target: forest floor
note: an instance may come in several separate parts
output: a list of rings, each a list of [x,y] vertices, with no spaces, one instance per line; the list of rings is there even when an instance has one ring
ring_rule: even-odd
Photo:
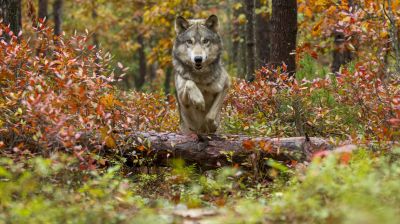
[[[176,132],[179,122],[174,99],[159,93],[145,93],[121,90],[113,84],[123,76],[114,75],[114,70],[122,73],[126,70],[120,63],[117,68],[110,67],[111,56],[103,55],[99,59],[86,44],[87,36],[72,37],[70,41],[59,41],[53,46],[55,55],[44,55],[45,60],[35,56],[36,48],[25,45],[24,41],[12,41],[8,44],[0,43],[2,48],[1,55],[10,65],[1,72],[0,122],[0,223],[256,223],[396,223],[400,216],[400,148],[398,143],[400,122],[400,92],[398,81],[388,78],[382,82],[380,75],[369,62],[352,63],[337,76],[328,73],[308,57],[300,62],[297,80],[288,80],[284,70],[263,68],[258,71],[256,80],[250,83],[235,78],[222,111],[221,134],[240,134],[255,137],[291,137],[308,135],[322,138],[334,146],[354,144],[351,150],[332,151],[324,150],[313,152],[308,161],[265,158],[256,163],[250,158],[257,158],[261,151],[269,152],[272,146],[266,142],[255,144],[251,141],[244,141],[242,146],[253,154],[249,159],[236,164],[231,154],[226,152],[226,158],[232,164],[214,170],[204,171],[179,159],[171,160],[168,167],[157,167],[153,158],[148,153],[152,146],[146,138],[130,141],[122,137],[138,132]],[[132,149],[127,159],[126,147]]]

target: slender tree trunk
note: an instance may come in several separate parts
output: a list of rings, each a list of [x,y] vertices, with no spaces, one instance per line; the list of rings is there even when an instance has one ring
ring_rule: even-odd
[[[247,73],[247,63],[246,48],[245,43],[246,45],[246,27],[239,22],[238,25],[238,50],[239,50],[237,58],[238,72],[238,77],[241,78],[245,78]],[[245,11],[244,7],[241,7],[237,12],[237,14],[238,16],[245,13]]]
[[[400,70],[400,47],[399,30],[398,23],[393,11],[392,6],[392,2],[391,0],[387,0],[388,6],[388,12],[386,13],[388,18],[390,22],[390,35],[391,39],[392,47],[394,51],[395,57],[395,64],[396,70],[399,76]]]
[[[239,77],[244,79],[245,77],[246,79],[247,69],[247,62],[248,60],[246,52],[245,39],[246,41],[245,32],[245,27],[243,26],[241,26],[240,31],[241,29],[240,45],[240,49],[239,56],[240,54],[239,60],[239,64],[238,62],[239,68]]]
[[[54,29],[54,33],[56,36],[60,36],[62,32],[62,10],[63,0],[55,0],[53,5],[54,23],[55,24]]]
[[[47,23],[48,15],[48,0],[38,0],[38,18],[40,23],[45,24]],[[41,56],[39,55],[43,54],[43,57],[46,53],[46,49],[43,49],[44,45],[43,46],[41,42],[39,42],[36,51],[37,56]],[[40,29],[41,25],[42,24],[38,24],[38,20],[37,22],[35,18],[34,25],[35,26]],[[40,40],[39,38],[38,40]],[[39,37],[39,34],[38,35]]]
[[[334,42],[335,46],[333,52],[333,60],[331,68],[332,73],[336,73],[340,71],[341,66],[345,65],[346,64],[352,60],[352,55],[351,51],[347,47],[347,41],[345,35],[342,31],[334,31]]]
[[[16,35],[22,30],[21,8],[21,0],[0,0],[0,19],[3,19],[3,23],[10,26],[11,31]],[[8,38],[6,34],[6,39],[10,39]]]
[[[238,74],[240,71],[240,63],[238,63],[240,59],[239,55],[240,45],[240,25],[238,21],[238,17],[240,13],[240,11],[235,9],[233,13],[234,21],[231,32],[232,38],[233,39],[232,46],[231,59],[232,63],[237,66],[235,66],[237,70],[236,71]]]
[[[95,1],[93,1],[92,8],[92,18],[95,22],[96,21],[98,16],[97,11],[97,7],[95,3]],[[93,43],[96,47],[97,49],[99,44],[97,33],[95,30],[93,33]]]
[[[95,46],[94,53],[96,57],[95,58],[95,63],[98,64],[99,64],[99,58],[97,57],[97,53],[99,49],[99,43],[97,31],[96,27],[95,25],[95,30],[94,30],[92,35],[93,45]],[[92,18],[95,24],[97,24],[96,21],[98,16],[97,12],[97,8],[96,1],[93,0],[92,3]],[[97,67],[95,70],[95,74],[99,75],[101,72],[99,68],[99,66],[97,66]]]
[[[148,68],[149,74],[148,78],[149,76],[149,83],[152,83],[156,77],[157,73],[157,69],[158,69],[157,63],[153,63],[153,64],[147,66]]]
[[[38,16],[39,20],[41,20],[45,22],[44,20],[46,17],[46,21],[48,17],[48,0],[39,0],[38,4],[39,4]]]
[[[261,67],[267,64],[270,60],[269,61],[270,47],[270,40],[269,36],[270,28],[270,17],[269,13],[261,12],[263,13],[256,14],[256,43],[257,63],[257,67]],[[266,5],[262,4],[262,0],[256,0],[256,9],[260,9],[263,7],[268,7],[268,0]]]
[[[169,66],[166,70],[166,74],[164,86],[165,94],[167,97],[171,92],[171,87],[170,89],[171,84],[172,74],[172,68],[170,67]]]
[[[246,40],[247,62],[247,75],[246,79],[249,81],[253,81],[255,76],[254,77],[255,69],[256,58],[255,39],[254,25],[255,21],[255,0],[245,0],[246,10],[246,16],[247,20],[246,29]]]
[[[234,24],[234,27],[232,31],[232,36],[233,40],[232,47],[232,53],[231,51],[232,56],[231,61],[232,59],[232,63],[236,64],[236,66],[237,66],[239,58],[240,40],[239,30],[239,26],[236,24]]]
[[[145,82],[146,74],[147,70],[145,49],[144,44],[144,39],[142,34],[139,34],[137,38],[137,41],[141,46],[138,51],[139,55],[139,73],[137,77],[136,75],[135,84],[137,90],[141,89]]]
[[[232,52],[233,44],[234,41],[233,38],[227,38],[227,46],[226,51],[230,53]],[[227,7],[226,11],[227,19],[228,21],[232,21],[232,17],[233,13],[232,10],[234,10],[230,7]],[[227,23],[226,32],[231,34],[233,25],[232,22]],[[233,65],[234,65],[234,61],[232,60],[228,60],[228,67],[229,71],[231,70]],[[228,0],[226,4],[229,6],[234,2],[230,0]],[[229,57],[229,59],[232,59],[232,57]]]
[[[297,33],[297,0],[272,0],[272,6],[271,29],[271,43],[270,56],[271,64],[278,66],[283,64],[284,62],[287,66],[287,71],[290,76],[294,75],[296,71],[296,61],[295,56]]]
[[[341,67],[342,66],[348,63],[352,60],[353,60],[353,56],[351,51],[348,47],[349,38],[347,38],[345,33],[343,32],[341,27],[336,27],[333,33],[334,35],[334,48],[332,56],[333,58],[331,69],[332,73],[336,73],[335,74],[339,72]],[[354,2],[353,0],[349,0],[348,3],[349,8],[349,12],[353,12],[354,10]],[[339,5],[343,2],[339,1]]]

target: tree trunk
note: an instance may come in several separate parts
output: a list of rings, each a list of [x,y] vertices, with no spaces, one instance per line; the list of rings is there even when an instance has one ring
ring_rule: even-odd
[[[93,0],[92,9],[92,18],[95,22],[96,21],[98,16],[97,11],[97,7],[94,1]],[[99,43],[97,34],[96,30],[94,31],[93,32],[93,45],[97,48],[99,47]]]
[[[126,148],[122,149],[123,154],[133,166],[131,159],[133,154],[141,154],[147,158],[153,158],[154,165],[159,166],[167,166],[174,159],[183,159],[188,165],[195,164],[200,168],[206,170],[219,168],[223,166],[231,166],[236,164],[245,168],[252,164],[264,164],[267,158],[286,162],[310,160],[314,152],[324,150],[329,150],[333,148],[325,140],[318,138],[306,138],[302,137],[286,138],[274,138],[262,137],[252,138],[245,136],[234,135],[226,136],[217,136],[219,135],[208,136],[182,135],[174,133],[159,133],[151,132],[149,133],[137,133],[127,136],[123,141],[132,143]],[[130,147],[135,144],[137,147]]]
[[[392,2],[391,0],[387,0],[388,8],[387,13],[386,13],[388,18],[390,22],[390,34],[392,46],[394,52],[395,66],[397,72],[397,76],[399,77],[400,69],[400,48],[399,29],[398,24],[394,11],[392,7]]]
[[[146,56],[145,52],[144,39],[142,34],[139,34],[137,37],[137,42],[142,46],[138,49],[139,63],[139,74],[136,76],[135,81],[135,85],[137,90],[140,90],[143,86],[145,82],[146,75],[147,69]]]
[[[262,13],[256,14],[256,43],[257,63],[257,67],[261,67],[266,65],[270,60],[269,61],[270,47],[270,40],[269,36],[270,30],[270,17],[269,13],[263,12]],[[267,0],[267,5],[264,5],[261,0],[256,0],[256,9],[260,9],[263,7],[268,7],[268,2]]]
[[[0,0],[0,19],[3,19],[3,23],[10,26],[11,31],[16,35],[20,34],[19,33],[22,29],[21,8],[21,0]],[[9,36],[5,35],[7,40],[9,40]]]
[[[333,60],[331,68],[332,73],[337,74],[340,70],[341,66],[345,65],[353,59],[353,56],[351,51],[348,47],[349,38],[348,38],[344,32],[343,32],[341,27],[336,27],[333,33],[334,37],[334,45],[335,43],[334,49],[332,54],[333,58]],[[354,4],[353,0],[349,0],[348,5],[350,9],[351,10],[348,11],[353,12],[354,8]],[[343,2],[339,1],[339,5]]]
[[[48,15],[48,0],[39,0],[38,3],[38,16],[39,22],[45,24],[47,23]],[[43,57],[46,53],[46,49],[43,49],[44,46],[40,41],[36,51],[37,56],[41,56],[42,53],[43,55]],[[40,29],[41,26],[35,18],[34,25],[35,26]]]
[[[158,64],[159,63],[155,62],[154,63],[148,66],[149,70],[150,70],[149,77],[149,82],[151,83],[156,79],[157,75],[158,68]]]
[[[245,0],[246,10],[246,16],[247,20],[246,29],[246,41],[247,63],[247,75],[246,79],[249,81],[253,81],[254,80],[255,66],[256,61],[255,54],[256,56],[255,41],[254,23],[255,21],[255,0]]]
[[[166,96],[170,95],[171,89],[171,84],[172,72],[172,68],[170,67],[169,66],[166,70],[164,87],[165,93]]]
[[[54,23],[54,33],[56,36],[60,36],[62,33],[62,26],[61,28],[62,22],[62,10],[63,0],[55,0],[53,5]]]
[[[295,56],[297,33],[297,0],[272,0],[271,33],[270,31],[271,40],[270,59],[272,64],[276,66],[282,65],[284,62],[287,66],[287,71],[290,76],[294,75],[296,71],[296,60]]]
[[[233,25],[232,28],[231,33],[233,41],[232,42],[232,47],[231,58],[232,64],[236,65],[237,70],[238,74],[239,72],[239,68],[237,65],[240,65],[240,63],[238,63],[240,59],[239,55],[240,51],[240,25],[237,19],[239,15],[239,10],[235,10],[233,13],[233,16],[235,20]]]
[[[232,19],[233,11],[232,13],[233,8],[229,7],[227,7],[226,11],[227,21],[231,21],[228,23],[227,22],[226,30],[222,31],[225,32],[226,32],[232,37],[226,39],[226,45],[227,45],[225,49],[227,53],[228,51],[230,54],[233,50],[233,44],[234,40],[233,33],[232,34],[233,26]],[[235,63],[231,60],[227,60],[227,67],[229,71],[231,71]],[[230,5],[235,1],[230,0],[228,0],[226,4]],[[230,56],[229,59],[232,59],[232,55],[228,55]]]
[[[247,63],[246,48],[245,43],[246,45],[246,27],[238,21],[238,48],[237,63],[238,67],[237,71],[239,79],[240,78],[245,78],[247,73],[246,68],[247,70]],[[237,17],[238,19],[240,15],[245,13],[245,11],[244,7],[240,7],[237,11]]]
[[[95,25],[92,36],[93,44],[95,47],[94,51],[95,59],[95,63],[98,64],[99,64],[100,61],[98,57],[97,58],[97,53],[99,49],[99,43],[97,31],[97,25]],[[97,12],[97,8],[96,1],[92,1],[92,18],[94,22],[94,24],[98,24],[96,22],[98,16]],[[101,72],[98,65],[97,67],[96,65],[95,72],[98,75],[100,75]]]
[[[352,54],[351,52],[347,47],[346,41],[347,42],[345,35],[342,31],[334,31],[334,42],[335,46],[333,52],[333,60],[331,68],[332,73],[336,73],[340,71],[341,66],[345,65],[346,64],[352,60]]]
[[[38,6],[39,4],[38,16],[39,20],[45,22],[44,20],[46,17],[46,21],[48,17],[48,0],[39,0]]]

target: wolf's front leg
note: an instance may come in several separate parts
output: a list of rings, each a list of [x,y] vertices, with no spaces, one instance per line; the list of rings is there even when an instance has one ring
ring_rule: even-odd
[[[187,107],[191,107],[192,106],[198,110],[203,111],[205,111],[205,101],[203,95],[200,90],[195,83],[191,80],[183,80],[182,78],[181,88],[177,88],[178,94],[178,95],[183,105]]]
[[[217,95],[214,100],[212,105],[209,111],[206,116],[205,120],[206,130],[210,133],[211,133],[216,131],[218,127],[218,117],[223,105],[224,99],[228,92],[229,83],[227,83],[223,90],[219,93]]]

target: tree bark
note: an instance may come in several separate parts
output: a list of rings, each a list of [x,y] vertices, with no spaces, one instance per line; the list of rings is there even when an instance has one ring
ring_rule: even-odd
[[[352,52],[351,51],[348,47],[349,38],[346,35],[341,27],[336,27],[333,33],[334,37],[334,44],[335,44],[332,55],[333,59],[331,69],[332,73],[337,74],[340,70],[341,66],[342,66],[350,62],[353,58]],[[354,4],[353,0],[349,0],[348,3],[349,8],[349,12],[353,12],[354,10]],[[343,2],[339,1],[339,5]]]
[[[270,17],[269,13],[261,12],[263,13],[256,14],[256,43],[257,63],[257,67],[261,67],[266,65],[270,60],[269,61],[270,47],[270,40],[269,36],[270,30]],[[267,0],[267,5],[263,5],[261,0],[256,0],[256,9],[260,9],[263,7],[268,7],[268,2]]]
[[[270,59],[272,65],[279,66],[284,62],[287,66],[287,71],[290,76],[294,75],[296,71],[296,61],[295,56],[297,33],[297,0],[272,0],[271,33],[270,31],[271,40]]]
[[[243,25],[239,24],[239,53],[238,62],[237,64],[239,65],[238,70],[239,78],[246,78],[247,70],[247,60],[248,62],[246,51],[246,45],[245,47],[246,41],[246,27]],[[245,13],[245,11],[242,6],[239,11],[239,15],[243,13]]]
[[[172,68],[170,67],[169,66],[166,70],[164,86],[165,95],[167,96],[170,95],[171,91],[171,86],[172,72]]]
[[[97,31],[97,25],[95,25],[95,29],[94,28],[92,36],[93,44],[95,47],[94,53],[95,57],[95,63],[98,65],[100,61],[98,57],[97,58],[97,53],[99,50],[99,41]],[[94,22],[94,24],[96,24],[97,17],[98,17],[96,1],[92,0],[92,18]],[[99,66],[96,66],[95,71],[95,72],[98,76],[100,73]]]
[[[48,16],[48,0],[39,0],[38,4],[39,6],[38,12],[38,16],[39,20],[43,20],[45,23],[44,19],[46,18],[47,21]]]
[[[21,6],[21,0],[0,0],[0,19],[3,19],[3,23],[7,25],[10,25],[10,30],[17,36],[22,29]],[[8,38],[6,34],[5,36],[8,41],[9,37]]]
[[[97,4],[96,6],[95,1],[93,1],[92,6],[92,18],[95,22],[96,21],[98,16],[97,11]],[[93,33],[93,45],[97,48],[99,47],[99,43],[97,34],[96,29]]]
[[[48,15],[48,0],[39,0],[38,3],[38,18],[40,23],[46,24],[47,23]],[[43,57],[46,53],[46,49],[42,49],[42,47],[44,47],[40,42],[36,51],[37,56],[41,56],[39,55],[43,54]],[[38,24],[38,20],[37,22],[35,18],[35,20],[34,22],[33,20],[34,26],[38,26],[36,27],[39,28],[42,26]]]
[[[392,2],[391,0],[387,0],[388,7],[386,15],[390,22],[390,34],[392,46],[394,52],[395,58],[395,65],[398,76],[399,76],[400,70],[400,47],[399,30],[398,23],[396,17],[392,8]]]
[[[336,31],[338,30],[334,31],[334,42],[335,46],[333,52],[333,60],[331,68],[332,73],[336,73],[340,71],[341,66],[345,65],[346,64],[352,60],[352,54],[351,52],[347,47],[346,41],[347,42],[345,35],[342,31]]]
[[[232,27],[231,33],[233,41],[232,42],[232,47],[231,58],[232,64],[239,65],[240,65],[239,61],[240,59],[239,55],[240,51],[240,38],[241,40],[240,33],[240,25],[237,19],[239,15],[239,10],[234,10],[233,15],[233,16],[235,19],[235,20]],[[237,72],[239,73],[239,68],[237,68]]]
[[[247,75],[246,79],[249,81],[253,81],[255,76],[254,77],[255,70],[256,56],[255,58],[256,53],[255,44],[255,34],[254,30],[255,14],[255,0],[245,0],[246,10],[246,16],[247,20],[246,29],[246,41],[247,63]]]
[[[245,136],[234,135],[224,136],[220,135],[206,136],[184,135],[173,133],[163,133],[150,132],[146,133],[137,133],[130,135],[123,140],[130,143],[128,147],[122,149],[123,155],[128,161],[134,157],[132,155],[141,154],[147,158],[154,158],[153,162],[155,166],[169,166],[172,159],[183,159],[188,165],[195,164],[200,168],[204,170],[215,169],[225,166],[237,165],[250,168],[249,164],[259,164],[263,163],[268,159],[272,159],[286,162],[310,160],[313,152],[324,150],[331,150],[332,146],[328,144],[325,140],[318,138],[306,138],[302,137],[286,138],[274,138],[262,137],[252,138]]]
[[[146,54],[145,55],[144,39],[142,34],[139,34],[137,37],[137,42],[142,46],[138,49],[139,63],[139,72],[135,79],[135,85],[137,90],[140,90],[143,86],[144,85],[147,71]]]
[[[54,33],[56,36],[60,36],[62,33],[62,10],[63,0],[55,0],[53,5],[54,23]]]

